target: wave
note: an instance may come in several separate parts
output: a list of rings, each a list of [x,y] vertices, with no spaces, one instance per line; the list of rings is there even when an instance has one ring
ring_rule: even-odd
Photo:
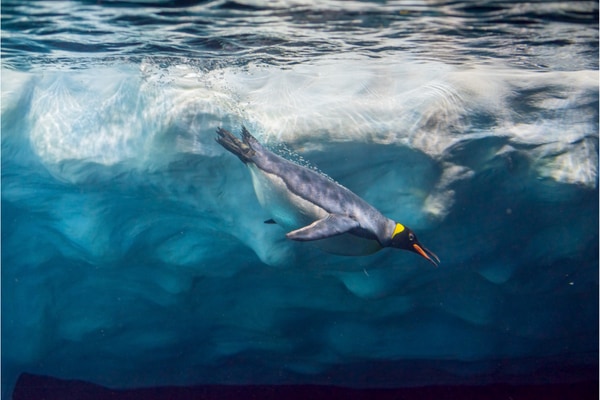
[[[594,146],[597,136],[597,71],[557,72],[544,73],[487,66],[463,68],[434,63],[374,61],[366,63],[361,59],[328,60],[286,68],[269,68],[258,66],[224,68],[205,70],[182,64],[163,67],[151,61],[140,64],[93,68],[77,71],[56,71],[35,75],[4,70],[9,86],[3,90],[3,115],[17,114],[30,123],[29,138],[34,151],[45,164],[57,164],[64,160],[83,160],[110,165],[125,160],[149,161],[157,152],[167,159],[177,153],[186,152],[212,156],[219,152],[210,139],[215,126],[248,124],[264,141],[296,143],[315,149],[323,142],[355,141],[408,146],[441,161],[448,160],[453,148],[469,141],[490,137],[506,137],[509,145],[527,147],[538,162],[538,174],[566,182],[595,185]]]

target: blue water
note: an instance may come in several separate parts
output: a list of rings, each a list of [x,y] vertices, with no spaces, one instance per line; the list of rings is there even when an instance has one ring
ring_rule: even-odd
[[[504,383],[564,383],[598,379],[598,2],[290,1],[249,1],[62,1],[2,2],[2,387],[8,396],[21,372],[82,380],[115,388],[208,384],[315,384],[365,388]],[[213,140],[218,126],[238,132],[243,123],[269,148],[321,171],[370,202],[386,215],[411,227],[443,263],[437,268],[408,252],[385,250],[368,257],[342,257],[326,254],[308,244],[288,241],[282,228],[262,222],[270,217],[257,202],[246,167]]]

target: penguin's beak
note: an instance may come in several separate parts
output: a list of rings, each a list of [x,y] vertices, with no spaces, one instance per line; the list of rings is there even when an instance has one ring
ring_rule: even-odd
[[[429,261],[435,266],[437,267],[439,265],[440,261],[438,257],[432,252],[423,246],[416,243],[412,245],[415,252],[417,253]]]

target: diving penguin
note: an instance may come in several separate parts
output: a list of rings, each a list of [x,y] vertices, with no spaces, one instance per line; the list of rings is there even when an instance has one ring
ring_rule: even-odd
[[[287,160],[264,148],[243,126],[241,140],[225,129],[218,128],[216,141],[247,165],[251,173],[254,189],[260,204],[271,214],[272,220],[289,231],[286,235],[289,239],[299,241],[312,241],[324,251],[340,255],[364,255],[373,253],[385,247],[398,248],[415,252],[437,266],[440,261],[436,255],[421,245],[411,229],[384,216],[372,206],[351,191],[316,172]]]

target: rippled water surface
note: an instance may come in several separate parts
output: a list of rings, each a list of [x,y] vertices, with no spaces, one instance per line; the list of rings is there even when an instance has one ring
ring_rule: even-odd
[[[221,1],[195,2],[190,1],[158,2],[94,1],[69,2],[51,1],[14,2],[4,1],[2,11],[2,53],[4,65],[22,69],[34,66],[65,65],[75,68],[94,62],[107,62],[111,59],[134,59],[156,57],[167,60],[174,57],[202,63],[210,62],[239,64],[258,63],[283,66],[312,61],[334,54],[343,57],[352,54],[377,58],[397,57],[465,65],[501,62],[516,67],[543,70],[573,70],[598,68],[598,3],[592,1],[480,2],[406,1],[393,2],[359,1],[304,1],[243,2]]]

